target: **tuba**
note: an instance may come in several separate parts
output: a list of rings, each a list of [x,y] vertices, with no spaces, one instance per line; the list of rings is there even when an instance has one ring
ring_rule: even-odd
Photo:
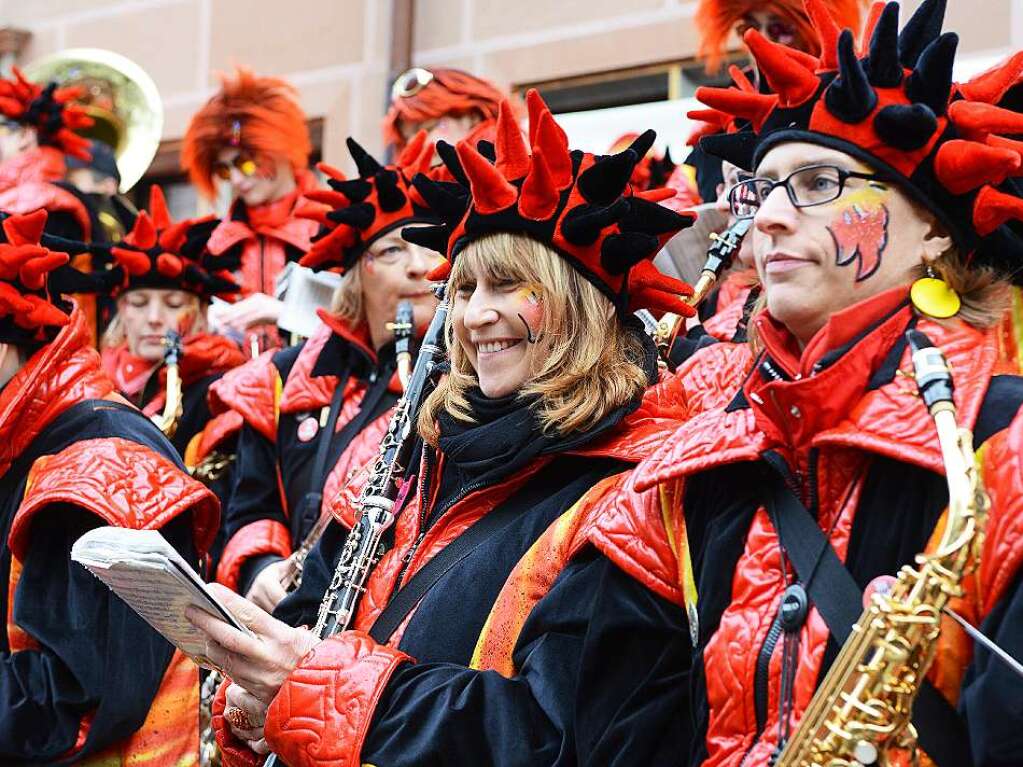
[[[108,50],[87,48],[65,50],[32,62],[23,68],[26,77],[37,82],[57,82],[60,87],[80,87],[84,93],[77,101],[94,121],[93,126],[82,131],[82,135],[104,142],[114,150],[121,179],[120,190],[123,194],[131,189],[147,170],[159,147],[163,126],[163,107],[159,93],[151,77],[140,67],[128,58]]]
[[[917,764],[916,730],[911,723],[914,702],[933,659],[941,629],[942,612],[950,599],[962,593],[961,582],[977,563],[989,501],[976,468],[970,431],[958,428],[949,369],[942,353],[919,330],[906,333],[911,347],[917,385],[936,425],[949,491],[947,519],[940,543],[933,553],[917,555],[914,566],[903,567],[888,594],[875,593],[809,705],[800,724],[774,764],[778,767],[863,767],[867,765]]]

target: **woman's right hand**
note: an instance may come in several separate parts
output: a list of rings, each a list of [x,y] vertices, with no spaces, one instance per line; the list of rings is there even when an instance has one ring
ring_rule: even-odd
[[[268,613],[272,613],[280,601],[287,595],[282,583],[289,572],[290,567],[288,560],[284,559],[266,566],[255,577],[245,597],[249,600]]]

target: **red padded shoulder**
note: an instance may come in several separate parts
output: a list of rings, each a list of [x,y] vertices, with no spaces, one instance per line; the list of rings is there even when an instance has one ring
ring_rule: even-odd
[[[15,515],[9,537],[9,544],[13,555],[22,560],[26,557],[32,523],[36,513],[51,504],[66,503],[84,508],[100,517],[106,524],[133,529],[158,529],[184,512],[191,511],[196,546],[200,553],[205,553],[213,541],[219,522],[219,501],[209,489],[180,470],[174,463],[145,446],[123,438],[103,438],[77,442],[59,453],[39,458],[30,470],[23,500]]]
[[[267,351],[248,363],[229,371],[220,379],[209,387],[208,401],[211,412],[215,417],[229,410],[237,412],[247,423],[272,442],[276,442],[276,435],[279,394],[281,385],[279,373],[272,360],[275,351]]]
[[[26,182],[0,193],[0,209],[10,213],[23,214],[43,209],[52,213],[59,212],[69,213],[81,229],[84,239],[91,239],[91,218],[83,202],[71,192],[55,184],[43,181]]]
[[[405,653],[377,643],[367,634],[357,631],[346,631],[321,643],[311,651],[285,681],[267,711],[264,734],[268,744],[290,767],[318,767],[326,764],[338,767],[359,767],[361,750],[377,704],[390,677],[400,664],[412,660]]]
[[[251,558],[267,554],[274,554],[284,558],[288,557],[291,553],[290,533],[286,526],[278,521],[270,519],[260,519],[244,526],[233,535],[226,545],[217,568],[216,581],[238,592],[238,582],[243,564]]]

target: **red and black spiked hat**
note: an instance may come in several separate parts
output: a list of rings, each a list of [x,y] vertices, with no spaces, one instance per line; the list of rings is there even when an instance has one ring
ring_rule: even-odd
[[[455,257],[467,244],[488,234],[501,232],[526,235],[554,249],[624,313],[643,308],[689,315],[693,312],[681,297],[691,294],[691,286],[661,274],[653,265],[652,258],[673,235],[693,222],[695,215],[677,213],[657,203],[675,193],[670,190],[635,192],[629,182],[635,167],[646,154],[654,140],[653,130],[640,135],[629,147],[616,154],[601,157],[569,150],[567,137],[535,89],[527,94],[529,123],[528,146],[507,102],[503,103],[498,117],[495,146],[482,141],[476,148],[463,141],[455,148],[439,142],[438,149],[455,182],[446,182],[418,176],[413,183],[444,223],[402,232],[406,238],[444,254],[448,260],[432,277],[445,278]]]
[[[0,114],[8,120],[37,129],[38,144],[53,146],[64,153],[86,161],[90,159],[89,140],[74,132],[92,126],[93,120],[73,100],[81,94],[81,89],[76,87],[60,88],[55,81],[43,86],[26,79],[20,69],[12,68],[13,79],[0,78]]]
[[[351,137],[347,138],[347,145],[358,171],[358,177],[349,179],[339,170],[321,162],[317,167],[327,175],[329,189],[309,191],[305,196],[316,204],[299,210],[299,215],[320,222],[321,229],[308,252],[300,259],[300,264],[318,270],[329,269],[343,273],[352,267],[368,246],[377,239],[401,226],[416,222],[435,223],[437,219],[410,181],[416,174],[428,172],[432,161],[434,148],[426,143],[427,132],[421,131],[403,150],[394,165],[383,166]]]
[[[31,344],[50,340],[68,321],[73,306],[63,297],[63,293],[78,289],[81,276],[69,266],[69,253],[51,250],[41,243],[47,218],[46,210],[40,210],[24,215],[1,215],[0,234],[0,343]]]
[[[1011,275],[1021,268],[1012,256],[1023,251],[1023,199],[1018,178],[1023,172],[1023,142],[1014,139],[1023,132],[1023,114],[999,105],[1023,83],[1023,52],[966,84],[953,84],[952,73],[958,37],[953,33],[940,33],[947,0],[926,0],[900,32],[898,3],[877,2],[871,10],[862,48],[856,51],[851,30],[840,30],[821,0],[803,0],[822,44],[819,59],[768,41],[753,30],[744,37],[771,91],[763,94],[741,87],[728,89],[700,88],[696,96],[713,110],[749,121],[749,129],[703,139],[702,148],[751,172],[769,149],[783,142],[802,141],[828,146],[855,156],[916,199],[945,225],[963,254],[975,263],[991,265]]]
[[[118,245],[109,248],[110,260],[102,274],[109,293],[116,296],[133,289],[148,288],[181,290],[193,293],[207,300],[215,296],[229,300],[240,289],[230,273],[234,265],[209,253],[206,246],[212,232],[219,222],[213,216],[172,222],[163,193],[157,185],[150,190],[149,210],[140,212],[132,229]]]

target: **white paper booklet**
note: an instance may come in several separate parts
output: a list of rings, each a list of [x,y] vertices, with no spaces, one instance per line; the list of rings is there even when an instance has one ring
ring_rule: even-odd
[[[185,618],[185,608],[191,605],[203,610],[244,632],[250,633],[208,589],[203,580],[158,531],[129,529],[106,526],[93,529],[79,538],[72,547],[71,558],[82,565],[103,582],[156,630],[200,665],[210,668],[211,664],[204,656],[205,646],[204,635]]]

